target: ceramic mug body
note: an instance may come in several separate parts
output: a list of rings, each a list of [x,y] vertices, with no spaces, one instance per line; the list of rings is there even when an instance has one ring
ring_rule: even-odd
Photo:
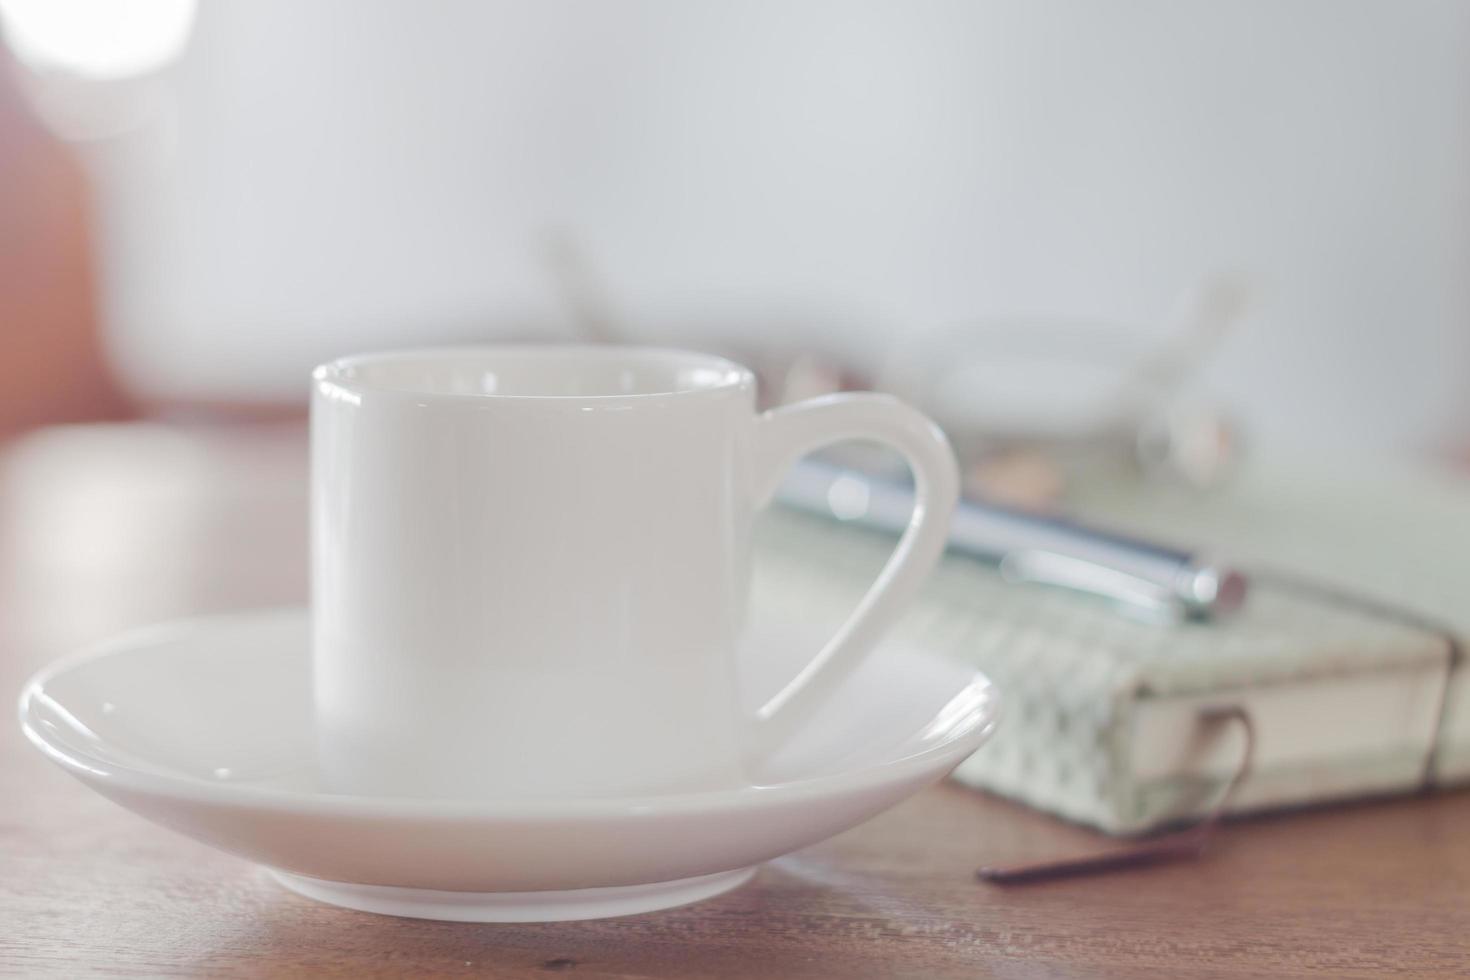
[[[683,352],[611,347],[511,347],[394,353],[349,358],[316,369],[312,404],[314,675],[322,768],[336,791],[442,797],[606,796],[713,788],[737,781],[753,746],[753,722],[738,712],[735,651],[744,616],[750,527],[775,469],[749,371],[723,359]]]

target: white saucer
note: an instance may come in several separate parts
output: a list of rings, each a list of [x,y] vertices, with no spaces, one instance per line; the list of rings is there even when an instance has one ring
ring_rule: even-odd
[[[994,725],[996,701],[991,684],[975,672],[916,650],[880,650],[840,691],[819,725],[801,733],[744,785],[675,795],[565,800],[494,800],[348,796],[325,792],[314,759],[307,614],[299,609],[222,617],[134,633],[43,671],[23,691],[19,716],[27,737],[52,759],[101,794],[164,826],[265,866],[288,888],[324,902],[385,914],[467,921],[552,921],[630,914],[683,904],[720,894],[749,880],[755,865],[847,830],[943,776],[982,742]],[[764,637],[750,652],[748,667],[756,687],[771,687],[811,654],[810,637]]]

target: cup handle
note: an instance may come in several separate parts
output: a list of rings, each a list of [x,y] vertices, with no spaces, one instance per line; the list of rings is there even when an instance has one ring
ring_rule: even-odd
[[[759,508],[768,505],[787,469],[802,456],[825,445],[846,440],[873,440],[898,450],[912,470],[916,488],[914,512],[893,553],[850,617],[808,664],[757,710],[754,748],[760,755],[775,749],[812,716],[896,622],[943,553],[959,487],[957,463],[947,438],[936,424],[910,405],[886,394],[842,392],[767,411],[758,416],[754,444],[755,499]]]

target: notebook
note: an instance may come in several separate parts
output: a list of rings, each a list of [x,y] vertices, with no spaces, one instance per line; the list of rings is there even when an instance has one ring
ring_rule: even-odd
[[[1445,687],[1456,645],[1441,630],[1358,601],[1343,585],[1308,576],[1258,577],[1247,608],[1227,621],[1160,626],[1123,617],[1105,601],[1046,587],[1006,583],[990,566],[966,557],[947,557],[893,638],[945,653],[985,670],[1002,691],[1002,721],[993,739],[954,772],[958,781],[1115,834],[1135,834],[1197,817],[1210,807],[1240,761],[1241,732],[1203,728],[1198,721],[1201,708],[1240,704],[1254,719],[1258,741],[1251,773],[1234,796],[1232,812],[1249,812],[1417,790],[1430,762],[1440,784],[1470,779],[1470,712],[1463,707],[1470,690],[1459,670]],[[758,532],[754,615],[802,615],[839,623],[889,553],[892,537],[777,509]]]

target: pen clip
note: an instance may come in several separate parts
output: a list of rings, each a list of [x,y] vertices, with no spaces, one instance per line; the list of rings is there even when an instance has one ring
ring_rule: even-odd
[[[1174,593],[1146,579],[1081,558],[1038,549],[1025,549],[1008,552],[1000,561],[999,572],[1010,583],[1031,583],[1055,586],[1109,599],[1118,604],[1122,612],[1152,623],[1178,623],[1188,617],[1185,605]]]

